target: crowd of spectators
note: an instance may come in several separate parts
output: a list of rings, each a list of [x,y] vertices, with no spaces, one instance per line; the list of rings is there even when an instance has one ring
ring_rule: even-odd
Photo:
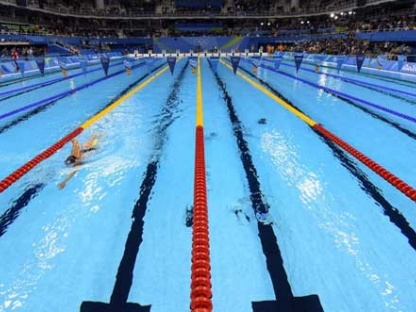
[[[220,35],[228,36],[232,35],[253,36],[293,37],[294,38],[315,35],[341,33],[349,34],[354,33],[382,31],[416,30],[416,22],[415,15],[404,15],[402,16],[393,16],[374,19],[348,18],[341,20],[334,19],[328,16],[313,17],[309,19],[305,18],[287,19],[269,19],[260,21],[255,19],[245,20],[223,20],[223,27],[204,31],[183,33],[187,36]],[[165,35],[172,36],[176,36],[182,34],[173,27],[172,22]],[[198,21],[191,20],[192,23],[198,23]]]
[[[34,7],[39,7],[43,9],[61,13],[66,13],[84,15],[109,16],[125,16],[149,14],[155,14],[156,6],[160,4],[160,1],[156,0],[148,1],[144,0],[126,1],[115,1],[109,0],[105,1],[106,4],[104,8],[96,7],[95,1],[69,0],[50,0],[46,1],[36,1],[28,5]]]
[[[337,38],[326,38],[318,40],[302,40],[297,42],[285,43],[267,44],[266,46],[260,45],[259,49],[269,53],[273,53],[276,51],[281,51],[304,52],[315,54],[341,55],[354,55],[362,53],[369,57],[374,57],[378,55],[385,55],[388,60],[396,60],[398,54],[409,55],[412,51],[412,47],[403,43],[397,42],[372,42],[368,40],[361,40],[352,35],[347,36],[341,36]]]
[[[226,22],[223,28],[212,31],[189,33],[185,34],[194,36],[205,35],[233,35],[256,36],[285,36],[290,35],[296,37],[312,34],[316,34],[340,32],[389,31],[400,29],[416,29],[414,14],[395,15],[395,11],[377,6],[371,11],[355,15],[343,15],[332,18],[327,15],[301,18],[267,19],[263,21],[252,19],[257,25],[241,26],[245,19],[234,20],[233,25],[229,27]],[[253,0],[246,0],[220,1],[224,7],[210,5],[175,6],[180,3],[194,3],[189,0],[116,0],[105,0],[105,9],[95,9],[95,0],[27,0],[28,6],[38,7],[72,13],[80,11],[84,13],[98,16],[115,14],[128,15],[133,12],[138,14],[162,12],[156,8],[161,5],[165,10],[169,5],[173,8],[168,13],[180,15],[190,13],[205,15],[244,13],[257,14],[264,12],[272,13],[277,8],[276,1],[270,0],[257,1]],[[158,25],[148,21],[134,19],[126,21],[119,19],[93,19],[71,18],[60,15],[56,16],[36,12],[27,16],[21,16],[22,20],[35,26],[24,29],[25,33],[34,34],[48,34],[70,36],[110,37],[137,36],[150,37],[159,36],[176,36],[181,34],[172,25],[175,21],[164,20]],[[318,0],[314,1],[299,1],[302,9],[307,6],[311,9],[340,5],[344,2],[329,0]],[[5,8],[0,5],[0,13],[6,17],[8,12],[2,12]],[[372,12],[378,16],[371,17]],[[12,14],[15,18],[19,18],[16,14]],[[198,4],[204,4],[202,0]]]
[[[290,1],[277,2],[272,0],[234,0],[220,1],[223,6],[209,5],[214,0],[200,0],[188,1],[193,4],[188,6],[179,4],[188,0],[171,0],[169,5],[172,9],[164,9],[162,12],[158,11],[158,7],[167,0],[105,0],[106,5],[104,9],[95,5],[95,1],[91,0],[26,0],[26,6],[44,9],[61,13],[66,13],[84,15],[95,15],[102,16],[109,15],[113,16],[156,15],[162,13],[174,12],[179,13],[188,13],[192,15],[199,12],[208,14],[215,13],[239,15],[262,14],[268,15],[273,14],[303,14],[321,12],[335,11],[354,6],[357,1],[349,0],[338,1],[332,0],[300,1],[300,6],[292,6]],[[200,8],[196,7],[194,2],[201,2]],[[202,4],[206,2],[206,7]]]
[[[373,19],[369,18],[362,18],[334,19],[328,16],[323,16],[308,18],[275,19],[259,20],[254,19],[246,20],[224,20],[223,26],[215,29],[191,33],[185,35],[197,36],[204,35],[239,35],[248,36],[301,37],[315,34],[344,33],[355,33],[377,31],[416,30],[416,22],[415,15],[408,14],[397,16],[386,16]],[[77,19],[69,17],[55,16],[44,14],[37,14],[26,18],[31,25],[10,29],[6,26],[0,26],[0,34],[22,33],[29,34],[75,36],[100,37],[131,37],[177,36],[181,34],[175,27],[175,20],[165,20],[161,21],[155,20],[148,21],[144,20],[132,20],[128,21],[109,19]]]
[[[394,16],[387,16],[378,18],[370,19],[365,19],[361,21],[356,21],[352,22],[348,25],[348,29],[352,31],[360,32],[367,31],[384,31],[407,30],[416,30],[416,24],[415,15],[404,14],[406,15]]]
[[[46,55],[47,51],[47,45],[29,45],[29,44],[22,46],[17,45],[17,42],[10,41],[8,42],[3,42],[5,45],[0,46],[1,52],[1,59],[8,59],[13,58],[17,56],[17,58],[21,58],[25,60],[31,59],[35,57],[42,56]]]
[[[227,12],[231,14],[236,13],[239,15],[245,15],[246,13],[255,14],[259,14],[263,12],[268,13],[273,12],[274,6],[274,1],[270,0],[257,1],[255,0],[234,0],[233,5],[227,7]]]

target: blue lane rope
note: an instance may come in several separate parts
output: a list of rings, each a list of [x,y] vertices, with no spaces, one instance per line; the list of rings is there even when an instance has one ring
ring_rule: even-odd
[[[6,113],[1,115],[0,116],[0,120],[11,116],[24,111],[38,106],[45,105],[52,102],[67,96],[68,95],[76,92],[86,88],[95,84],[102,81],[120,74],[125,72],[124,68],[123,70],[117,72],[103,77],[76,88],[58,94],[25,106]],[[145,61],[132,67],[132,69],[135,69],[145,65]]]
[[[274,69],[268,66],[262,65],[261,67],[274,72],[294,79],[303,82],[316,88],[324,90],[333,94],[341,96],[369,106],[386,112],[399,117],[416,123],[416,118],[390,109],[377,104],[372,103],[362,99],[352,96],[346,94],[335,90],[330,88],[324,87],[304,79],[296,77],[292,75]]]
[[[76,91],[75,88],[74,90],[70,90],[47,98],[28,105],[11,111],[4,114],[0,115],[0,120],[16,114],[34,107],[47,104],[53,101],[57,100],[66,96]]]
[[[409,92],[379,85],[350,78],[343,77],[338,75],[328,73],[324,73],[320,71],[319,74],[327,76],[332,77],[348,82],[352,82],[363,85],[368,86],[369,86],[383,90],[393,91],[394,92],[399,93],[413,97],[416,97],[416,94],[414,93]],[[302,68],[299,69],[307,71],[314,73],[315,73],[315,71],[310,69]],[[282,65],[295,68],[295,66],[294,65],[286,64],[282,62],[281,65]],[[270,60],[264,59],[269,62],[273,62],[274,61]]]
[[[408,80],[402,79],[395,77],[379,75],[373,73],[367,72],[360,72],[360,75],[365,76],[371,77],[373,79],[377,80],[381,80],[391,82],[408,87],[413,87],[416,85],[416,81],[412,80]],[[345,72],[353,73],[357,73],[357,71],[351,69],[343,68],[342,71]],[[328,69],[332,70],[336,70],[336,68],[322,64],[320,67],[328,68]],[[311,60],[304,59],[304,63],[305,63],[309,65],[314,65]],[[346,63],[342,64],[351,67],[356,68],[356,66],[352,64],[344,64]],[[384,70],[387,72],[397,73],[401,74],[399,72],[395,72],[392,70]],[[363,68],[368,69],[375,71],[377,69],[365,67]],[[288,60],[293,60],[291,61],[295,60],[293,58],[291,59],[286,59]],[[351,57],[353,56],[349,56],[347,58]],[[406,75],[410,75],[412,74],[408,74]]]
[[[54,84],[52,83],[58,82],[63,80],[63,78],[57,78],[44,82],[40,83],[36,83],[36,84],[23,87],[15,89],[2,92],[0,92],[0,96],[6,96],[10,94],[18,92],[27,90],[28,89],[49,84]]]
[[[90,73],[101,70],[101,68],[97,68],[88,71],[75,74],[65,77],[56,78],[48,81],[42,82],[27,86],[15,89],[2,92],[0,92],[0,96],[4,96],[15,93],[19,92],[38,87],[40,87],[52,84],[69,79],[88,73]],[[119,62],[119,63],[111,65],[112,67],[114,66],[118,66],[123,64],[123,62]],[[2,100],[1,98],[0,101]]]

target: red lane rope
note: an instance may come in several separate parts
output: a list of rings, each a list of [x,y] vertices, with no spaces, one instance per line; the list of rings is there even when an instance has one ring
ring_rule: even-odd
[[[314,124],[313,128],[335,143],[337,144],[356,158],[395,187],[407,196],[414,201],[416,201],[416,190],[412,187],[390,172],[384,168],[368,157],[363,154],[353,147],[329,131],[319,124]]]
[[[203,126],[197,126],[196,131],[195,163],[194,184],[194,199],[193,222],[192,253],[191,280],[191,311],[196,312],[212,312],[212,300],[210,264],[209,237],[206,179],[204,148]]]
[[[0,193],[7,189],[9,187],[28,172],[41,162],[51,156],[64,146],[65,144],[69,142],[84,130],[80,127],[79,127],[41,153],[32,159],[15,171],[1,181],[0,182]]]

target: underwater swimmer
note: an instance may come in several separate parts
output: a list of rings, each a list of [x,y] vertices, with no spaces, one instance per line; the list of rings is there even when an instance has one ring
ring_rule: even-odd
[[[58,189],[63,189],[68,181],[73,177],[78,170],[83,161],[85,154],[98,148],[98,134],[93,134],[88,141],[84,143],[81,148],[79,141],[75,139],[71,139],[72,146],[71,155],[66,158],[65,163],[68,166],[73,166],[73,168],[66,178],[62,182],[58,184]]]

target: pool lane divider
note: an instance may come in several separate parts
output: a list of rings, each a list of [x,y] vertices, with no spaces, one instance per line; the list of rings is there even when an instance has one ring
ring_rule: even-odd
[[[374,118],[385,123],[406,135],[407,136],[413,139],[416,139],[416,134],[399,123],[388,118],[390,116],[379,114],[378,112],[360,104],[352,100],[339,95],[333,94],[330,92],[325,90],[323,91],[327,93],[342,100],[343,101],[360,110]],[[241,69],[245,72],[250,76],[253,77],[259,81],[264,85],[266,85],[269,89],[273,90],[276,95],[276,92],[270,84],[243,68]],[[262,68],[268,69],[266,66]],[[407,101],[407,99],[401,99]]]
[[[384,215],[388,217],[391,223],[393,223],[402,233],[407,239],[411,247],[416,251],[416,231],[411,226],[405,217],[401,214],[400,210],[393,206],[384,196],[379,188],[375,186],[362,169],[355,163],[351,157],[348,157],[348,153],[336,144],[321,134],[317,133],[320,137],[331,149],[333,154],[341,163],[359,182],[361,187],[368,195],[372,197],[377,204],[382,208]]]
[[[199,56],[198,58],[197,67],[196,113],[196,127],[195,150],[194,187],[194,202],[193,215],[192,238],[191,290],[191,299],[190,308],[192,312],[209,312],[213,310],[212,299],[211,271],[209,237],[208,212],[207,195],[205,157],[204,145],[203,112],[202,89],[201,66]]]
[[[309,295],[301,297],[294,296],[284,265],[284,261],[280,249],[276,235],[273,229],[272,223],[268,222],[269,205],[261,190],[261,186],[258,177],[256,168],[253,162],[248,144],[244,137],[243,130],[243,126],[237,115],[231,96],[229,95],[224,83],[216,72],[214,74],[218,85],[222,92],[224,101],[226,105],[230,121],[239,151],[241,162],[242,163],[250,193],[250,199],[252,208],[257,221],[258,232],[267,267],[273,287],[276,300],[268,301],[252,302],[252,307],[254,312],[276,311],[287,312],[322,312],[323,309],[318,295]]]
[[[393,223],[402,233],[408,240],[411,247],[416,251],[416,231],[411,226],[407,220],[396,207],[395,207],[384,197],[382,193],[367,176],[365,172],[359,167],[357,163],[353,161],[353,158],[349,157],[349,153],[344,150],[331,140],[314,130],[317,134],[328,146],[332,151],[333,154],[340,162],[357,180],[360,184],[360,186],[367,194],[373,198],[376,203],[383,208],[384,215],[388,217],[391,223]],[[248,70],[243,68],[239,68],[250,76],[258,80],[275,94],[296,108],[296,106],[282,95],[267,82],[259,78]]]
[[[337,136],[326,129],[320,124],[316,124],[313,129],[320,133],[345,150],[364,164],[403,193],[411,199],[416,202],[416,190],[396,176],[368,157]]]
[[[5,82],[0,83],[0,88],[6,86],[12,85],[16,83],[22,82],[26,82],[34,79],[38,79],[38,78],[56,74],[61,72],[61,70],[55,70],[53,71],[49,71],[42,74],[39,72],[32,75],[21,77],[16,78],[11,80],[3,81]],[[69,71],[73,71],[78,69],[81,67],[75,67],[67,70],[67,72]],[[99,63],[95,63],[90,65],[88,66],[95,66],[101,64]]]
[[[402,86],[412,87],[412,85],[416,85],[416,81],[406,80],[398,78],[380,75],[372,73],[371,72],[383,72],[389,74],[403,74],[408,76],[412,76],[414,75],[402,72],[400,73],[396,71],[388,70],[382,70],[384,69],[379,70],[374,68],[364,67],[366,69],[372,71],[370,72],[366,72],[360,71],[359,76],[366,76],[378,80],[390,82],[394,82],[395,84],[404,85]],[[349,65],[344,62],[342,66],[346,66],[342,71],[355,74],[357,73],[357,69],[356,65]],[[302,62],[315,67],[315,63],[311,60],[304,58]],[[331,66],[322,64],[318,67],[327,68],[334,71],[338,68]],[[293,56],[291,59],[286,58],[283,60],[288,61],[293,60]]]
[[[107,76],[102,77],[91,82],[85,84],[79,87],[66,91],[57,94],[41,100],[35,102],[19,108],[0,115],[0,120],[1,120],[14,115],[22,112],[39,106],[46,105],[50,103],[58,100],[84,89],[103,81],[121,74],[125,72],[124,68],[123,70],[113,73]],[[135,69],[141,67],[145,65],[145,63],[141,63],[131,67]]]
[[[396,84],[408,87],[412,87],[416,85],[416,81],[408,80],[392,77],[379,75],[367,72],[360,71],[359,76],[366,76],[375,79],[383,81],[392,82]],[[379,72],[383,72],[389,74],[391,73],[396,74],[403,74],[409,76],[413,76],[413,74],[408,74],[403,72],[399,72],[390,70],[379,70],[367,67],[363,68],[373,71]],[[355,74],[357,73],[357,69],[356,65],[349,65],[344,62],[343,66],[347,66],[341,70],[343,71]],[[321,64],[320,67],[327,68],[334,71],[338,68]],[[316,65],[309,60],[304,59],[303,63],[304,62],[309,65]]]
[[[90,126],[101,118],[106,115],[136,93],[145,87],[168,69],[167,65],[142,83],[118,99],[110,105],[89,119],[80,126],[38,155],[22,166],[0,181],[0,193],[4,192],[9,187],[40,163],[51,156]]]
[[[412,97],[416,97],[416,93],[408,92],[406,91],[379,85],[354,79],[353,78],[349,78],[334,74],[326,73],[325,73],[321,71],[316,72],[312,69],[300,68],[300,70],[309,71],[307,72],[315,73],[330,77],[336,78],[346,82],[357,84],[364,86],[372,87],[376,89],[391,91],[397,93],[398,93]],[[280,64],[286,66],[290,67],[295,68],[295,66],[290,64],[282,63]],[[265,59],[265,60],[270,63],[274,61],[270,60]]]
[[[0,134],[1,134],[11,129],[16,126],[20,123],[27,120],[32,117],[40,113],[45,111],[49,108],[56,104],[58,100],[56,100],[35,108],[23,114],[21,114],[16,118],[1,126],[0,127]],[[128,86],[121,91],[113,100],[115,100],[120,97],[133,88],[142,81],[147,78],[148,74],[144,74],[138,79],[134,81]],[[152,70],[155,71],[164,65],[160,64]],[[102,108],[104,108],[112,103],[111,102],[106,105]]]
[[[415,202],[416,202],[416,189],[406,183],[401,179],[393,174],[371,159],[326,129],[321,125],[293,107],[285,101],[277,96],[260,84],[238,71],[237,74],[251,85],[265,94],[298,117],[306,123],[316,131],[320,133],[333,142],[348,152],[357,159],[381,177],[388,182],[405,195]],[[232,69],[230,65],[221,60],[221,63],[228,68]]]
[[[60,77],[62,78],[57,78],[47,81],[23,87],[2,92],[0,92],[0,97],[10,95],[19,92],[21,92],[38,87],[41,87],[49,85],[68,79],[68,77]],[[2,101],[6,98],[1,98],[0,101]],[[76,75],[73,75],[72,78]]]
[[[340,162],[357,180],[360,184],[360,186],[368,195],[372,197],[377,204],[382,207],[384,215],[388,217],[391,223],[393,223],[402,233],[407,239],[411,247],[416,251],[416,233],[407,220],[396,207],[395,207],[384,197],[382,193],[373,183],[362,169],[358,165],[349,154],[335,143],[314,130],[319,137],[331,149],[333,154]],[[258,80],[275,94],[296,108],[296,106],[282,95],[267,82],[259,78],[248,70],[243,68],[239,68],[250,76]],[[360,105],[359,108],[364,109]]]
[[[40,192],[46,184],[44,183],[37,183],[35,184],[30,184],[30,186],[22,192],[22,193],[12,204],[10,208],[6,209],[4,213],[0,217],[0,237],[6,232],[8,227],[18,218],[23,208],[24,208],[29,204],[32,199],[39,195]],[[148,77],[148,74],[145,74],[125,88],[109,103],[105,105],[102,109],[103,109],[112,104],[115,100],[119,98],[131,90],[137,85]],[[154,70],[155,71],[162,67],[163,64],[157,66]],[[35,110],[42,109],[43,109],[47,106],[44,106]],[[29,112],[31,114],[36,110]]]
[[[287,73],[280,71],[274,69],[269,66],[265,66],[261,66],[266,69],[281,75],[300,81],[318,89],[321,89],[329,93],[355,101],[371,107],[388,113],[407,120],[416,123],[416,117],[410,116],[385,107],[356,97],[351,95],[349,95],[327,87],[321,86],[308,80],[303,79]]]
[[[78,135],[85,129],[79,127],[64,137],[44,151],[19,168],[4,179],[0,181],[0,193],[5,190],[37,165],[44,160],[50,157],[60,149],[67,143],[69,142]]]
[[[62,81],[67,80],[83,75],[97,71],[101,71],[103,69],[101,68],[97,68],[88,71],[84,73],[84,72],[79,73],[67,76],[68,77],[64,77],[56,78],[51,80],[38,83],[18,88],[11,90],[0,92],[0,97],[13,94],[13,96],[17,95],[19,94],[14,94],[19,92],[20,95],[23,91],[27,91],[38,87],[42,87],[54,84]],[[112,64],[111,67],[113,67],[118,66],[123,64],[123,62],[120,62],[116,64]],[[0,102],[11,97],[10,96],[6,98],[0,98]]]

